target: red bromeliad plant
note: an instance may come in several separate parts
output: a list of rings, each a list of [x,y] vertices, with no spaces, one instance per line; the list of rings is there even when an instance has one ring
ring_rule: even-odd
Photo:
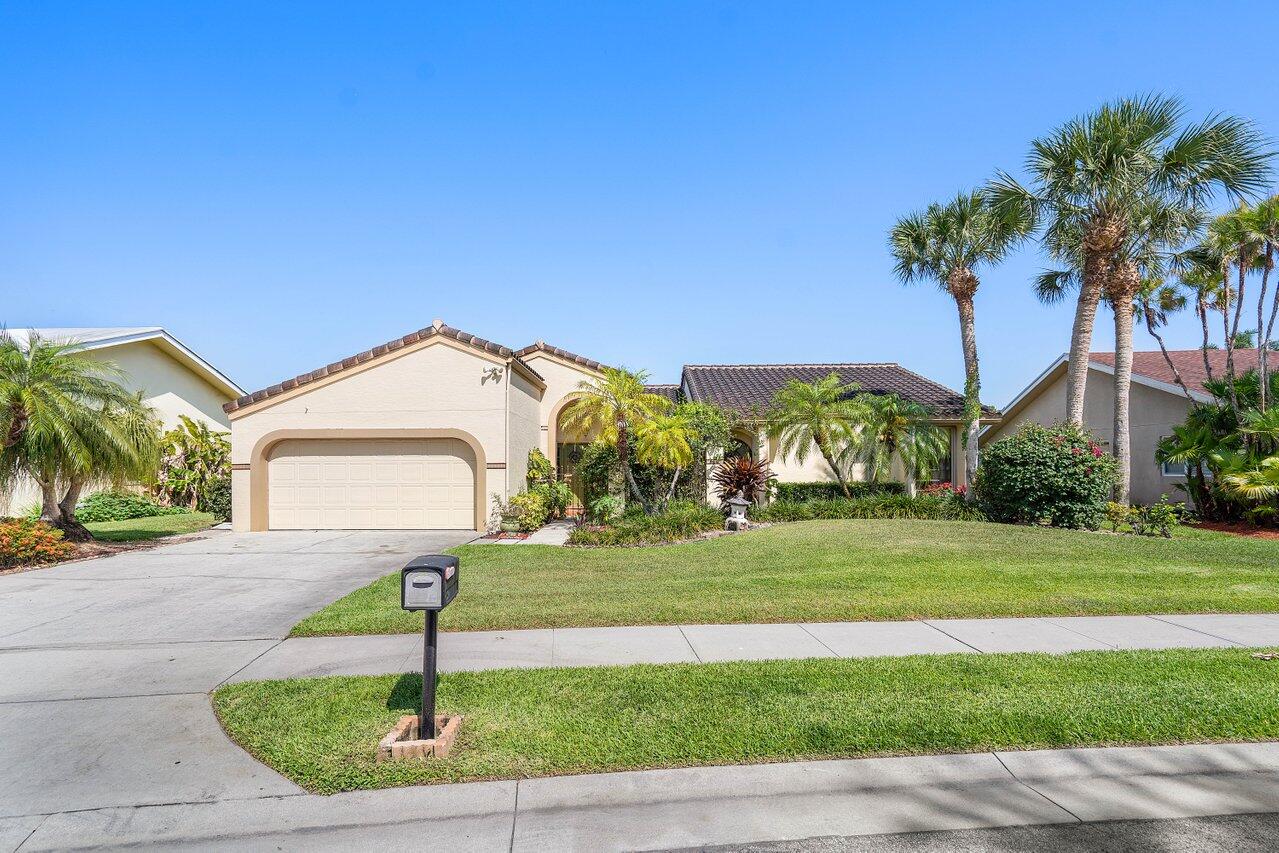
[[[756,461],[747,456],[742,456],[737,458],[723,460],[717,466],[711,478],[716,486],[716,491],[722,504],[740,492],[743,498],[754,504],[766,493],[769,483],[776,479],[766,461]]]

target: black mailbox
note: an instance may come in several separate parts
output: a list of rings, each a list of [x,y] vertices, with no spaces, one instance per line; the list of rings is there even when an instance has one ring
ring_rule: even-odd
[[[438,611],[448,605],[457,594],[459,582],[459,560],[455,557],[444,555],[425,555],[414,558],[402,569],[401,598],[401,609],[412,611]]]

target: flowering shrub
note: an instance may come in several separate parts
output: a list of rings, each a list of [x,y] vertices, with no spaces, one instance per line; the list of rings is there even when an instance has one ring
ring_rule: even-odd
[[[967,493],[967,487],[962,484],[956,486],[949,482],[943,482],[939,483],[932,483],[924,486],[920,489],[920,493],[924,495],[945,496],[957,496],[964,497]]]
[[[1116,479],[1116,465],[1090,434],[1077,425],[1061,424],[1048,427],[1028,422],[1016,434],[993,443],[984,453],[975,488],[979,504],[991,520],[1031,524],[1046,523],[1052,526],[1097,529],[1107,517],[1107,503]]]
[[[37,520],[22,518],[18,519],[0,519],[0,569],[54,562],[73,556],[75,550],[73,545],[63,541],[63,532]]]

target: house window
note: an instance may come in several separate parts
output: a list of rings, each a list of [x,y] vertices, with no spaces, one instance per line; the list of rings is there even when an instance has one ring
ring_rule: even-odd
[[[1162,475],[1166,477],[1186,477],[1186,466],[1184,462],[1168,462],[1166,461],[1161,464]]]
[[[937,466],[930,472],[930,482],[937,483],[943,483],[952,482],[953,471],[952,460],[949,454],[940,460]]]

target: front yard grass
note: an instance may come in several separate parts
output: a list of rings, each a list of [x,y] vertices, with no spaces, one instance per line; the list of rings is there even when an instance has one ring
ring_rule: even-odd
[[[231,684],[214,693],[214,706],[228,734],[250,753],[308,790],[323,793],[403,785],[669,767],[870,756],[1110,745],[1269,740],[1279,738],[1279,663],[1252,660],[1247,649],[1083,652],[1060,656],[1033,654],[923,656],[854,660],[836,659],[447,673],[440,679],[439,709],[465,717],[454,753],[448,760],[375,762],[375,746],[401,715],[419,711],[420,675],[343,677]]]
[[[711,540],[667,546],[581,549],[530,545],[467,545],[454,550],[463,563],[459,596],[440,618],[444,630],[660,624],[748,623],[1051,615],[1279,611],[1279,542],[1201,531],[1180,531],[1173,540],[973,522],[898,520],[845,520],[792,523]],[[367,634],[421,632],[424,616],[399,610],[398,571],[344,597],[295,625],[293,635]]]
[[[166,536],[195,532],[206,529],[217,523],[217,517],[209,513],[183,513],[106,522],[89,523],[84,526],[99,540],[107,542],[124,542],[148,540]]]

